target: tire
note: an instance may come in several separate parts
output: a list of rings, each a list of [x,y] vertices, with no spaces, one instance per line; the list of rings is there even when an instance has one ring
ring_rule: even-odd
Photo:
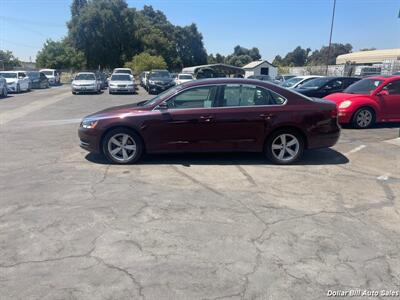
[[[7,97],[8,96],[8,92],[7,87],[3,87],[3,97]]]
[[[375,113],[372,108],[366,107],[362,107],[355,112],[352,119],[352,124],[354,128],[361,129],[365,129],[370,127],[374,125],[375,123]]]
[[[110,89],[109,91],[109,95],[112,95],[113,93],[113,91],[112,93]]]
[[[21,91],[20,86],[18,83],[17,86],[16,93],[20,93]]]
[[[287,129],[283,129],[275,132],[270,135],[267,139],[264,149],[265,154],[271,162],[282,165],[286,165],[291,164],[299,160],[302,156],[304,152],[305,144],[304,138],[300,134],[294,130]]]
[[[26,91],[28,92],[31,91],[31,84],[28,84],[28,87]]]
[[[129,129],[125,128],[115,128],[108,132],[105,136],[102,141],[102,149],[105,156],[110,162],[117,164],[129,164],[137,162],[139,160],[143,153],[144,146],[141,137],[133,131]],[[112,141],[114,140],[119,141],[119,146],[123,143],[125,135],[127,138],[125,146],[133,149],[120,147]],[[118,152],[112,154],[113,149]],[[120,151],[118,151],[119,147]],[[126,155],[126,157],[123,156]]]
[[[72,90],[72,94],[75,95],[78,93],[73,91]]]

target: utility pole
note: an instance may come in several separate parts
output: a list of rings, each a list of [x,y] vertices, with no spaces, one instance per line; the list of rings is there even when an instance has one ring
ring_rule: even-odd
[[[330,54],[331,50],[331,46],[332,38],[333,28],[335,13],[336,4],[336,0],[332,0],[334,1],[333,4],[332,16],[331,23],[330,33],[329,42],[328,51],[326,61],[326,75],[328,75],[328,69]]]

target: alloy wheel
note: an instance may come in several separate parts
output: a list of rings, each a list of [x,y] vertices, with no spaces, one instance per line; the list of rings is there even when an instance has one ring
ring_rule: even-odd
[[[132,160],[136,156],[137,152],[137,146],[135,141],[132,136],[126,133],[117,133],[110,138],[108,142],[107,147],[110,156],[117,161],[124,163]]]
[[[367,110],[368,109],[364,109],[360,111],[359,111],[357,115],[356,116],[356,121],[357,125],[361,128],[365,128],[369,126],[371,123],[373,119],[373,115],[372,115],[371,111]]]
[[[298,139],[294,135],[286,133],[284,133],[279,135],[273,140],[272,145],[272,153],[275,158],[280,161],[288,161],[292,160],[296,157],[298,153],[300,148],[300,144]]]

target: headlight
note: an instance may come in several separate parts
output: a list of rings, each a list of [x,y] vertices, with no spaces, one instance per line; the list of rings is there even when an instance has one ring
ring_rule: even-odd
[[[81,123],[81,127],[89,129],[92,129],[96,127],[98,123],[98,120],[84,119]]]
[[[155,84],[155,81],[151,80],[149,80],[149,84]]]
[[[339,106],[339,108],[348,108],[351,104],[352,102],[350,100],[346,100],[342,102],[341,102]]]
[[[133,84],[128,84],[129,87],[133,87],[135,85]]]
[[[110,83],[110,85],[109,83],[110,87],[116,87],[116,84]]]
[[[16,84],[16,81],[14,81],[6,83],[9,85],[13,85]]]

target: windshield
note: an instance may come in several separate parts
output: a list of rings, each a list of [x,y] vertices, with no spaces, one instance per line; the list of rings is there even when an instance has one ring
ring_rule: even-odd
[[[42,73],[46,74],[44,75],[48,75],[52,76],[53,75],[53,71],[42,71]]]
[[[130,75],[120,74],[122,75],[118,74],[114,74],[113,76],[112,74],[111,81],[131,81],[131,79]]]
[[[319,88],[323,86],[325,84],[329,82],[333,78],[317,78],[312,80],[311,80],[301,86],[301,88]]]
[[[366,94],[364,95],[371,94],[383,81],[384,80],[370,79],[363,79],[351,85],[346,89],[345,88],[344,93],[357,94]]]
[[[157,72],[153,72],[150,74],[150,78],[170,78],[170,73],[167,71],[155,71]]]
[[[17,73],[0,73],[0,77],[1,76],[5,78],[17,78]]]
[[[131,71],[129,70],[117,70],[113,73],[120,74],[131,74]]]
[[[178,87],[174,86],[153,98],[141,104],[141,106],[149,106],[153,105],[159,101],[160,100],[168,97],[174,94],[178,91]]]
[[[191,75],[179,75],[179,79],[185,79],[183,80],[188,79],[190,79],[188,80],[193,79]]]
[[[293,78],[292,78],[286,81],[281,85],[284,87],[291,87],[295,85],[297,83],[303,80],[303,78],[299,77],[295,77]]]
[[[27,76],[31,78],[36,78],[40,77],[40,73],[38,72],[27,72]]]
[[[95,75],[93,74],[78,74],[77,76],[76,74],[75,80],[95,80]]]

